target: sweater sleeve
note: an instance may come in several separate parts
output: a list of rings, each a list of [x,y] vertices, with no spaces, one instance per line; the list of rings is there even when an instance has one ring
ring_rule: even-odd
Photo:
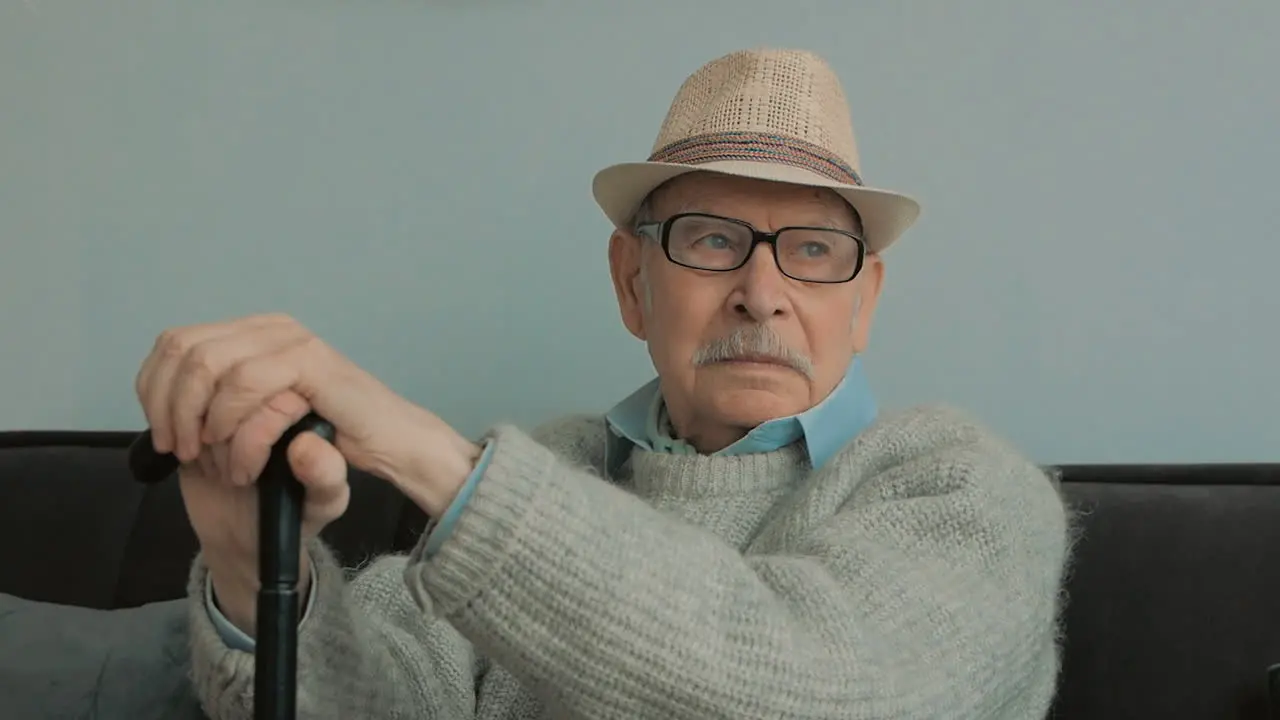
[[[820,513],[822,488],[799,491],[745,553],[581,468],[571,466],[513,427],[492,432],[494,452],[486,473],[449,537],[430,560],[417,548],[405,569],[406,584],[424,610],[447,619],[483,654],[535,692],[555,717],[703,718],[710,717],[902,718],[1025,718],[1045,716],[1057,673],[1057,599],[1068,539],[1064,506],[1049,477],[1001,443],[942,419],[866,433],[864,455],[877,467],[850,467],[859,461],[843,457],[845,475],[860,478]]]
[[[476,676],[481,666],[470,644],[445,622],[426,622],[403,584],[406,556],[385,556],[365,568],[350,582],[330,551],[318,539],[308,545],[314,589],[307,612],[298,629],[297,704],[299,718],[403,717],[456,719],[474,717]],[[206,566],[198,555],[189,580],[189,625],[191,634],[193,686],[203,708],[212,720],[250,720],[253,716],[254,654],[227,643],[216,627],[205,603]]]

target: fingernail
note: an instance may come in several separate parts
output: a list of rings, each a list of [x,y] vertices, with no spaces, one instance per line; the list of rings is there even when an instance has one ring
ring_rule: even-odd
[[[158,433],[153,430],[153,446],[157,453],[168,453],[170,449],[168,439],[163,433]]]

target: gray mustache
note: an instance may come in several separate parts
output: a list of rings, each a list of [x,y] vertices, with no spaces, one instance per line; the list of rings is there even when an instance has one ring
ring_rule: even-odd
[[[729,335],[715,340],[700,348],[694,357],[694,366],[701,366],[713,363],[729,361],[748,356],[763,356],[786,365],[808,377],[812,377],[812,363],[807,357],[789,347],[777,333],[762,325],[747,325],[739,328]]]

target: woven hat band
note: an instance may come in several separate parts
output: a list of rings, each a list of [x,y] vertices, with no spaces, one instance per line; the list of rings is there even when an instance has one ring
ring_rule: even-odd
[[[748,132],[719,132],[694,136],[673,142],[653,152],[648,161],[657,162],[697,165],[711,162],[740,160],[779,163],[807,169],[840,183],[862,186],[863,181],[854,169],[822,147],[799,139],[779,135]]]

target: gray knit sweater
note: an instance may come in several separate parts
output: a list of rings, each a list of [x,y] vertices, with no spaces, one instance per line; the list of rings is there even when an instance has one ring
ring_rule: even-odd
[[[819,470],[810,470],[802,446],[740,456],[669,455],[637,449],[617,476],[604,480],[605,425],[600,417],[563,419],[531,434],[500,426],[489,435],[496,447],[485,476],[439,553],[426,560],[421,551],[377,559],[349,580],[321,543],[311,545],[317,594],[299,631],[298,701],[300,718],[586,719],[829,718],[1042,718],[1050,705],[1058,671],[1058,592],[1068,552],[1068,520],[1054,482],[1010,446],[958,411],[933,406],[881,418]],[[202,601],[206,568],[196,559],[190,585],[194,683],[206,711],[214,718],[252,718],[253,656],[223,645]]]

